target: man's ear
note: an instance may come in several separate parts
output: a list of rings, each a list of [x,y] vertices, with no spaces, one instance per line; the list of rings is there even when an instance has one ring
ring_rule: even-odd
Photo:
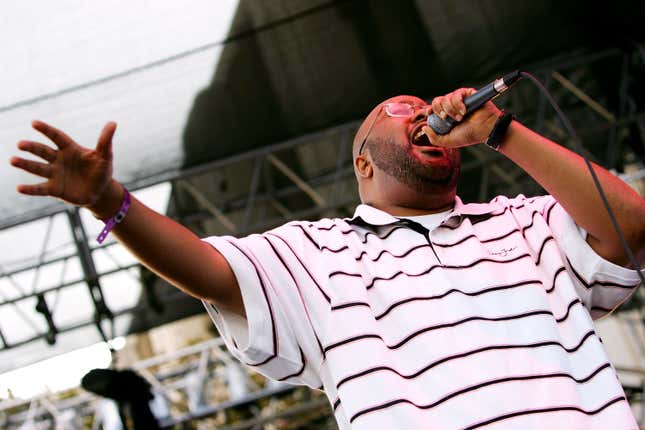
[[[372,164],[368,158],[363,154],[358,156],[354,159],[354,163],[355,169],[358,175],[362,178],[370,178],[373,174]]]

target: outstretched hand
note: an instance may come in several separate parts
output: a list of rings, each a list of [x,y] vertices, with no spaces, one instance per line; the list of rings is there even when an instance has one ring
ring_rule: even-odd
[[[480,108],[470,113],[466,117],[466,108],[463,100],[477,91],[473,88],[461,88],[443,96],[435,97],[432,102],[432,112],[438,115],[443,119],[450,117],[461,122],[454,127],[450,132],[444,135],[440,135],[436,133],[428,126],[424,127],[424,131],[433,145],[444,147],[463,147],[485,142],[493,128],[496,121],[500,114],[500,110],[491,102],[488,102]]]
[[[46,179],[46,181],[31,185],[22,184],[17,186],[17,191],[22,194],[38,196],[52,196],[78,206],[91,206],[98,200],[108,185],[112,176],[112,139],[116,129],[116,123],[110,122],[104,126],[95,149],[90,149],[79,145],[65,133],[41,121],[32,121],[32,127],[44,135],[55,144],[56,149],[39,142],[24,140],[18,142],[17,147],[21,150],[40,157],[46,162],[34,161],[19,157],[12,157],[10,163],[16,167]]]

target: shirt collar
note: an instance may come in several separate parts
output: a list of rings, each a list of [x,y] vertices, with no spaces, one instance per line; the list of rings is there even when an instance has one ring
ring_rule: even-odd
[[[460,224],[464,217],[486,217],[498,214],[503,212],[504,208],[493,203],[472,203],[464,204],[458,196],[455,196],[454,206],[451,211],[442,224],[446,224],[452,226],[456,226]],[[375,227],[384,226],[400,223],[400,219],[386,212],[366,204],[360,204],[355,210],[354,216],[349,221],[350,223],[371,225]]]

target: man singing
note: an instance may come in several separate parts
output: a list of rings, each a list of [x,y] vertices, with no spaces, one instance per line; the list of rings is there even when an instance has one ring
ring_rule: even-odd
[[[639,283],[638,273],[632,269],[582,158],[525,127],[489,103],[467,116],[463,100],[473,89],[458,89],[427,104],[415,96],[397,96],[378,105],[367,117],[354,138],[353,155],[361,202],[352,218],[291,222],[270,231],[245,237],[197,237],[184,227],[144,206],[112,177],[112,139],[117,125],[107,123],[94,150],[80,146],[63,132],[37,120],[32,125],[56,145],[55,149],[38,142],[20,141],[17,148],[43,158],[44,163],[13,157],[11,164],[46,179],[42,184],[17,186],[20,193],[55,197],[90,210],[142,263],[179,288],[202,300],[234,357],[271,378],[325,390],[341,429],[573,429],[634,429],[638,426],[592,322],[627,300]],[[550,195],[534,197],[498,197],[487,203],[464,204],[455,193],[461,164],[458,147],[487,143],[528,172]],[[599,166],[593,166],[621,228],[640,265],[645,259],[645,201],[630,187]],[[431,113],[462,122],[449,133],[440,137],[425,125]]]

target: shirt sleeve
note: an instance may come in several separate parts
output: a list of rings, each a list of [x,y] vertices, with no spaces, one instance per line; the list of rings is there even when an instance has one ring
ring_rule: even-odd
[[[311,254],[317,250],[313,246],[304,247],[301,229],[284,226],[270,232],[252,235],[239,239],[230,236],[205,238],[204,241],[210,244],[224,256],[234,273],[240,288],[246,314],[246,318],[204,301],[206,309],[233,356],[265,376],[281,381],[307,385],[319,389],[322,385],[316,370],[322,361],[322,351],[319,347],[308,303],[303,296],[308,296],[303,290],[312,287],[303,280],[302,271],[307,270],[310,275],[315,268],[305,268],[303,262],[316,260]]]
[[[545,196],[534,199],[531,204],[540,212],[553,234],[560,248],[565,255],[575,288],[582,301],[591,313],[592,318],[596,319],[609,314],[631,296],[638,286],[640,281],[637,271],[622,267],[607,260],[598,255],[586,241],[586,231],[579,226],[556,200],[553,196]]]

